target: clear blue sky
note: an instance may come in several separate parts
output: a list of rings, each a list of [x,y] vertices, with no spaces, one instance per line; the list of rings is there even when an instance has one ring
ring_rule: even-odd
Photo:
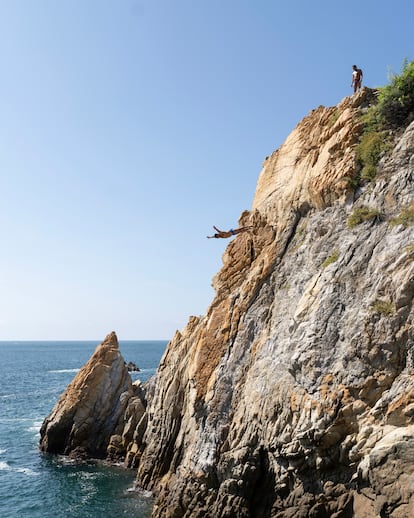
[[[100,339],[114,329],[121,339],[168,339],[186,324],[189,315],[204,315],[213,295],[211,279],[220,268],[226,240],[206,240],[213,224],[225,228],[234,227],[243,209],[250,209],[262,160],[280,145],[299,121],[312,109],[321,104],[331,107],[350,94],[351,65],[362,66],[367,86],[385,85],[390,71],[399,72],[404,58],[413,59],[413,0],[316,1],[227,0],[0,0],[0,48],[1,70],[0,93],[0,340],[39,339]]]

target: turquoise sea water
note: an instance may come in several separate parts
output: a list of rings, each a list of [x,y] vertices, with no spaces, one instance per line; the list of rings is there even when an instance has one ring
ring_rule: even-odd
[[[0,518],[106,518],[122,516],[142,518],[150,516],[151,500],[146,494],[130,491],[136,474],[124,468],[102,464],[76,464],[63,457],[56,457],[41,453],[38,448],[39,430],[43,420],[51,411],[59,397],[85,362],[89,359],[99,342],[0,342]],[[132,361],[140,367],[141,373],[131,373],[132,379],[145,381],[154,374],[166,346],[167,341],[120,341],[120,349],[125,361]]]

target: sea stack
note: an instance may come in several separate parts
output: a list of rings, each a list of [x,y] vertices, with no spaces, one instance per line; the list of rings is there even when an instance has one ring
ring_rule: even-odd
[[[105,457],[110,438],[120,418],[123,414],[128,400],[132,394],[132,382],[123,358],[120,352],[116,334],[112,331],[96,349],[93,355],[79,372],[63,394],[51,413],[44,421],[40,433],[41,437],[40,446],[42,451],[53,453],[78,456]]]

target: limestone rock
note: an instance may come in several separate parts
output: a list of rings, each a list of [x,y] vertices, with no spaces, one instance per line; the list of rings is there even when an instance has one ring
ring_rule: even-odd
[[[367,487],[366,494],[369,494],[373,506],[378,516],[408,517],[412,515],[414,510],[414,425],[398,427],[385,427],[383,436],[363,459],[358,467],[362,485]]]
[[[105,339],[102,344],[98,346],[90,359],[79,372],[63,394],[51,413],[44,421],[40,433],[41,437],[40,446],[42,451],[67,455],[74,451],[78,457],[82,452],[88,456],[101,457],[105,456],[110,437],[113,433],[120,418],[124,413],[128,400],[132,395],[132,383],[126,366],[119,349],[116,333],[111,333]]]
[[[251,210],[241,214],[240,224],[252,224],[254,232],[240,235],[230,242],[223,256],[223,267],[213,280],[216,295],[204,317],[191,317],[185,329],[171,339],[148,393],[145,418],[141,418],[128,451],[139,464],[137,483],[157,493],[154,517],[317,517],[410,516],[414,499],[412,476],[412,427],[414,423],[414,308],[414,226],[391,224],[401,210],[414,202],[414,123],[397,136],[392,150],[380,161],[376,182],[352,190],[349,181],[356,173],[355,147],[361,132],[360,116],[374,93],[366,89],[331,108],[319,107],[301,122],[278,151],[265,160]],[[350,229],[348,219],[355,209],[366,206],[376,210],[379,216]]]
[[[146,416],[146,406],[145,389],[139,380],[133,383],[133,394],[128,400],[125,410],[121,416],[116,429],[120,433],[111,436],[107,451],[109,459],[118,461],[126,459],[126,463],[128,467],[136,467],[139,459],[136,455],[138,450],[136,446],[141,444],[139,436],[142,428],[141,437],[146,426],[147,421]]]

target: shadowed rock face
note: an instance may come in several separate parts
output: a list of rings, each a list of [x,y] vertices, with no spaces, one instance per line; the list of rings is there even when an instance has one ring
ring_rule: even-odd
[[[40,446],[42,451],[67,455],[71,454],[80,455],[84,454],[95,457],[105,457],[110,437],[114,432],[117,422],[124,413],[127,402],[132,394],[132,384],[127,367],[119,350],[117,338],[115,333],[111,333],[105,339],[102,344],[98,346],[91,358],[79,372],[60,399],[51,413],[44,421],[40,433],[41,437]]]

